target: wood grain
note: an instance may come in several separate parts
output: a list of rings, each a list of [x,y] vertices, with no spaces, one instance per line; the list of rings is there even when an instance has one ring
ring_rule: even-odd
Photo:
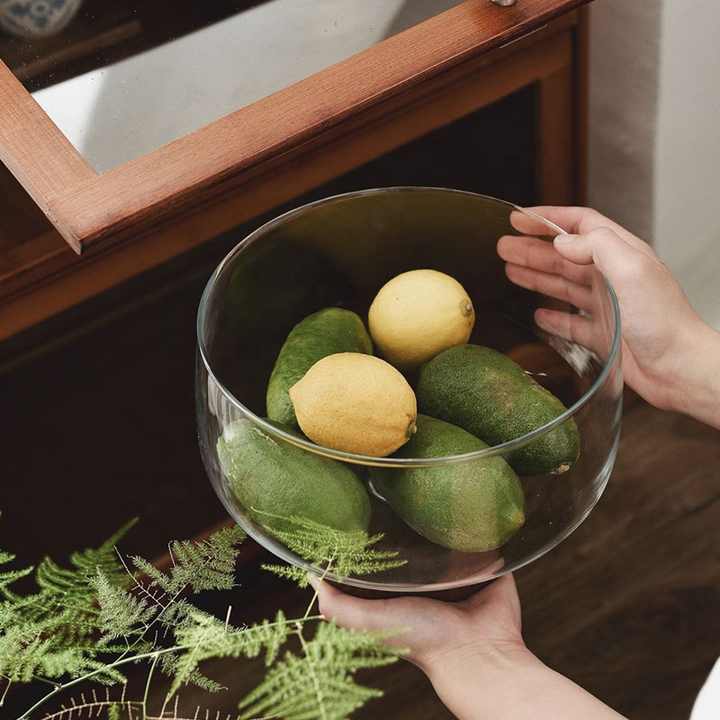
[[[142,232],[161,220],[177,216],[236,189],[239,175],[262,162],[294,148],[391,97],[402,94],[453,67],[518,38],[582,4],[586,0],[525,0],[510,8],[501,8],[483,0],[468,1],[281,91],[229,115],[200,130],[100,176],[94,176],[63,138],[60,147],[37,148],[36,134],[49,135],[50,120],[37,117],[38,108],[4,67],[0,95],[21,108],[25,133],[13,132],[14,124],[0,117],[0,137],[14,136],[0,156],[23,183],[74,249],[86,249],[94,243],[111,243],[120,231]],[[56,185],[48,187],[47,171],[38,159],[45,156],[44,149],[59,151],[54,163],[73,166],[55,178]],[[26,133],[29,126],[40,128],[33,133]],[[58,195],[54,192],[59,185],[64,191]],[[51,136],[58,141],[56,128]]]
[[[54,211],[62,221],[61,232],[85,248],[94,242],[111,241],[112,235],[131,226],[136,229],[170,215],[176,215],[201,202],[231,190],[238,174],[270,157],[285,152],[379,102],[407,90],[464,61],[504,44],[581,4],[578,0],[526,0],[510,9],[495,7],[482,0],[470,0],[282,91],[242,109],[190,135],[86,183],[76,195],[55,202]]]
[[[574,80],[575,100],[574,104],[575,112],[576,198],[579,205],[586,205],[588,201],[588,152],[589,112],[590,58],[590,6],[585,6],[578,11],[578,23],[575,35],[575,47]]]
[[[0,231],[0,253],[17,248],[26,239],[31,238],[48,231],[51,227],[50,223],[32,199],[7,169],[0,163]],[[2,288],[3,265],[10,271],[13,266],[9,263],[4,263],[0,255],[0,288]]]
[[[540,79],[553,75],[572,64],[572,16],[567,17],[526,38],[474,59],[329,130],[317,138],[245,172],[234,191],[161,224],[148,226],[143,232],[132,226],[116,237],[114,245],[94,244],[79,260],[64,250],[58,237],[45,236],[34,239],[20,251],[0,252],[0,339],[6,338],[107,288],[140,273],[334,177],[489,104]],[[564,143],[565,139],[554,133],[544,146],[549,149],[553,140]],[[543,119],[553,122],[550,111]]]
[[[554,551],[516,574],[523,603],[524,635],[529,646],[550,666],[574,680],[626,716],[638,720],[672,720],[689,716],[691,704],[720,651],[720,505],[720,433],[690,419],[656,410],[636,401],[626,414],[619,461],[603,499],[585,523]],[[451,718],[419,671],[406,663],[366,675],[364,681],[384,689],[387,697],[367,707],[358,717],[426,718],[436,720]],[[258,586],[250,568],[241,569],[242,576],[254,579],[245,607],[257,616],[281,606],[295,612],[303,608],[304,595],[268,580]],[[232,664],[217,663],[213,669],[219,681],[232,688],[228,697],[210,698],[212,710],[230,711],[239,697],[261,678],[262,668],[252,666],[241,680]],[[189,708],[208,701],[198,693],[184,696]]]
[[[550,205],[576,205],[576,160],[574,127],[575,123],[573,83],[573,66],[567,65],[537,83],[537,138],[538,148],[537,183],[540,196]]]
[[[68,198],[68,190],[96,177],[94,172],[2,61],[0,62],[0,159],[13,174],[52,222],[62,223],[62,219],[54,216],[53,205],[59,194]],[[66,237],[76,251],[80,250],[81,244],[72,237]]]
[[[603,498],[585,523],[555,550],[517,574],[524,610],[525,637],[533,652],[634,720],[671,720],[688,717],[690,706],[720,648],[720,433],[684,417],[655,410],[631,395],[626,410],[618,463]],[[0,376],[2,399],[11,421],[3,426],[0,547],[18,550],[21,562],[34,562],[48,552],[58,561],[69,551],[103,539],[128,517],[141,515],[141,522],[122,547],[152,557],[161,553],[168,538],[190,536],[214,525],[224,514],[204,474],[196,445],[192,384],[195,312],[202,281],[188,287],[177,289],[44,356]],[[238,577],[239,587],[229,595],[218,595],[209,608],[224,616],[223,605],[232,604],[236,623],[272,615],[279,607],[290,613],[304,607],[308,595],[257,570],[266,557],[250,544]],[[404,663],[364,676],[363,682],[386,689],[386,699],[372,703],[359,718],[391,718],[399,720],[446,720],[450,717],[418,670]],[[244,663],[217,663],[207,673],[232,688],[228,693],[203,697],[183,691],[183,706],[191,718],[197,701],[230,713],[240,695],[257,682],[264,669]],[[14,693],[5,711],[14,718]]]

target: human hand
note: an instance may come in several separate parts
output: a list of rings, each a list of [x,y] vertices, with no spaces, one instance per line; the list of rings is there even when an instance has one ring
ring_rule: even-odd
[[[530,209],[571,233],[558,236],[552,244],[529,235],[548,232],[538,228],[538,223],[522,213],[513,213],[511,220],[515,228],[528,236],[503,236],[498,243],[498,253],[506,263],[506,274],[515,284],[573,304],[585,312],[586,316],[545,309],[538,309],[535,320],[542,329],[591,348],[597,325],[593,320],[594,295],[591,290],[594,265],[614,287],[620,304],[622,327],[623,374],[628,385],[658,408],[679,410],[720,427],[720,385],[717,371],[720,364],[720,335],[707,326],[692,308],[677,281],[649,246],[620,226],[591,209],[568,207],[540,207]]]
[[[402,597],[384,600],[366,600],[349,596],[327,583],[311,577],[311,582],[318,592],[320,611],[344,627],[374,631],[395,633],[387,640],[406,649],[405,657],[425,671],[437,664],[450,662],[459,663],[470,656],[517,655],[527,652],[521,634],[521,609],[516,587],[512,575],[506,575],[464,601],[455,603],[419,597]]]
[[[521,632],[521,608],[512,575],[505,575],[464,602],[450,603],[425,598],[411,597],[383,600],[368,600],[352,597],[316,578],[310,579],[318,594],[321,613],[347,628],[394,633],[388,641],[407,649],[405,657],[425,672],[439,697],[452,713],[461,720],[558,720],[562,718],[592,720],[617,720],[622,717],[567,679],[548,668],[525,647]]]

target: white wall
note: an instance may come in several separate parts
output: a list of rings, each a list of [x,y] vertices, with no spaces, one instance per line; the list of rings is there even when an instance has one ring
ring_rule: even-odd
[[[589,166],[589,202],[652,243],[682,283],[695,307],[710,322],[720,329],[720,203],[715,198],[720,196],[720,47],[720,4],[713,0],[596,0],[591,11],[591,56]]]
[[[591,7],[591,28],[590,61],[588,190],[590,204],[607,214],[642,237],[650,237],[653,232],[655,151],[660,42],[661,7],[663,0],[597,0]]]
[[[656,199],[654,216],[656,249],[675,272],[699,311],[720,326],[720,176],[720,29],[720,4],[715,0],[665,0],[663,4],[661,37],[662,41],[656,150],[655,195]]]

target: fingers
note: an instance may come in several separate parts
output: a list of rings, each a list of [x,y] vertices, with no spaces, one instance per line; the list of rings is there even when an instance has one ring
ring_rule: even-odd
[[[553,222],[559,226],[568,234],[588,234],[598,230],[608,230],[613,232],[626,244],[648,256],[655,257],[655,253],[649,245],[617,223],[604,216],[593,209],[581,207],[557,207],[544,206],[528,208],[528,212],[535,213]],[[511,221],[515,227],[512,216]]]
[[[506,267],[506,275],[516,285],[571,304],[581,309],[591,311],[593,303],[593,294],[590,288],[569,281],[563,277],[541,272],[528,268],[508,263]]]
[[[538,309],[535,314],[535,321],[540,328],[550,333],[576,343],[590,349],[594,349],[594,334],[592,322],[587,318],[581,316],[548,309]]]
[[[562,256],[575,263],[585,265],[593,263],[613,284],[628,276],[638,273],[642,265],[650,259],[654,262],[660,262],[648,247],[645,251],[630,244],[609,228],[599,228],[583,235],[566,235],[558,236],[554,242],[554,246]]]
[[[516,230],[522,234],[541,237],[545,236],[552,237],[556,235],[560,232],[564,232],[565,228],[553,226],[538,214],[534,214],[531,210],[513,210],[510,215],[510,223]]]
[[[572,234],[584,234],[601,227],[610,228],[619,234],[624,233],[631,234],[620,226],[593,209],[584,207],[548,206],[538,206],[526,209],[529,213],[533,213],[561,227],[564,232]],[[515,227],[514,213],[511,221]],[[521,232],[525,231],[517,228]]]
[[[585,267],[580,267],[575,263],[567,259],[554,248],[552,243],[532,237],[516,236],[502,236],[498,242],[497,251],[500,257],[507,262],[564,277],[576,283],[590,285],[592,280],[592,271]]]
[[[341,626],[351,629],[381,632],[398,631],[397,639],[389,638],[389,642],[395,642],[402,645],[404,631],[411,631],[418,627],[422,628],[424,623],[432,623],[434,606],[439,604],[435,601],[421,598],[402,598],[386,600],[370,600],[353,597],[332,586],[327,582],[312,579],[311,583],[316,588],[321,613]]]

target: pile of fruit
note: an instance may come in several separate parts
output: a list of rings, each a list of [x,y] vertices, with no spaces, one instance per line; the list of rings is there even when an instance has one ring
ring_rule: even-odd
[[[289,334],[277,357],[267,388],[267,418],[287,430],[304,435],[321,447],[367,456],[425,459],[468,454],[524,436],[563,414],[565,405],[508,357],[492,349],[468,343],[475,324],[474,304],[461,284],[448,275],[432,270],[414,270],[394,277],[377,294],[368,312],[369,334],[357,313],[332,306],[304,318]],[[525,522],[523,490],[518,475],[558,474],[567,471],[579,456],[580,440],[575,422],[571,419],[506,454],[424,466],[375,468],[370,461],[370,481],[390,506],[412,529],[433,543],[468,553],[501,547]],[[224,472],[239,502],[266,526],[281,528],[282,517],[301,516],[340,530],[367,530],[371,512],[368,491],[353,467],[274,438],[245,419],[227,426],[218,442],[218,455]]]

